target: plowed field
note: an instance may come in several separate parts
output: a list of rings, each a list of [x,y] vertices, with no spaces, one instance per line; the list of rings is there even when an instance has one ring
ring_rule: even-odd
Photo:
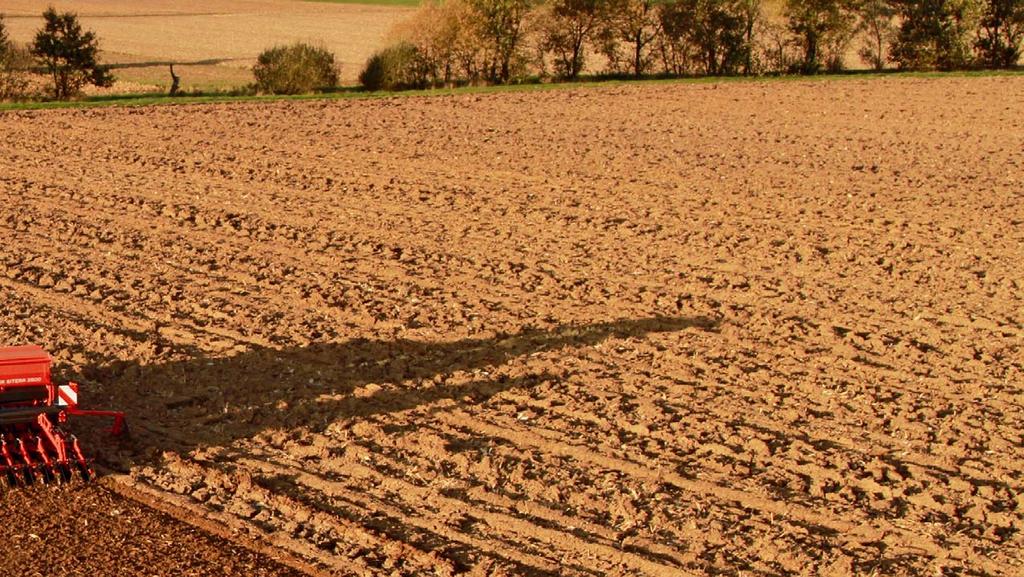
[[[1006,77],[655,85],[369,101],[294,102],[9,113],[0,116],[0,343],[41,343],[54,353],[61,377],[80,379],[84,404],[128,410],[132,439],[111,443],[96,422],[75,425],[108,474],[99,486],[41,491],[39,498],[3,496],[4,519],[16,519],[19,538],[0,541],[0,568],[53,575],[109,566],[112,557],[140,576],[155,551],[169,561],[157,574],[225,574],[496,575],[1020,575],[1024,570],[1024,98],[1024,76]],[[80,559],[71,564],[32,556],[38,540],[79,544]],[[208,535],[118,495],[126,493],[217,533]],[[53,522],[56,503],[69,503],[80,515]],[[196,544],[177,553],[161,545],[169,536]]]

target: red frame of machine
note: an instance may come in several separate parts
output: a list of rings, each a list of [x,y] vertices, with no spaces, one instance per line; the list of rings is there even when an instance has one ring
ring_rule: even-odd
[[[73,382],[61,385],[53,382],[51,376],[52,361],[48,353],[37,345],[26,346],[0,348],[0,480],[18,483],[31,483],[41,476],[43,480],[69,480],[75,471],[83,478],[91,478],[92,472],[76,437],[63,429],[70,415],[113,417],[112,435],[121,435],[125,430],[125,417],[123,412],[84,410],[78,407],[78,384]]]

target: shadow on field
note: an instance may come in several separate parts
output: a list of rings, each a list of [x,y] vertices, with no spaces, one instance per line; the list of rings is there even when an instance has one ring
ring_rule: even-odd
[[[189,61],[185,60],[156,60],[135,62],[115,63],[106,66],[112,70],[157,67],[165,67],[170,65],[187,66],[210,66],[233,62],[247,61],[251,59],[243,58],[213,58]]]
[[[526,389],[561,377],[546,371],[513,377],[488,373],[517,358],[549,351],[592,346],[610,338],[642,337],[651,333],[679,331],[690,328],[715,330],[719,321],[705,317],[653,317],[583,325],[561,325],[549,330],[529,329],[492,338],[439,342],[355,339],[342,343],[322,343],[299,348],[257,349],[226,358],[194,357],[188,360],[151,365],[120,361],[84,369],[86,379],[100,383],[119,409],[126,412],[133,431],[130,454],[114,457],[98,449],[108,443],[90,439],[88,447],[97,447],[97,456],[135,462],[157,457],[164,450],[188,451],[202,446],[222,446],[265,430],[303,428],[321,430],[333,422],[376,414],[401,411],[451,398],[478,404],[505,390]],[[90,436],[100,434],[95,430],[85,433]]]

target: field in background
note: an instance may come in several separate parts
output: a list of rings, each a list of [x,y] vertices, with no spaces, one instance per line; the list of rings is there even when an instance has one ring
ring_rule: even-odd
[[[253,81],[250,69],[260,51],[272,45],[301,40],[321,43],[334,52],[340,63],[343,83],[353,84],[368,56],[386,43],[386,36],[394,23],[410,13],[410,7],[371,4],[392,4],[390,0],[371,0],[366,4],[288,0],[227,0],[199,1],[149,0],[142,2],[127,0],[87,0],[81,1],[5,0],[0,11],[4,12],[14,41],[29,42],[42,22],[40,15],[48,5],[77,12],[85,28],[95,30],[100,38],[104,61],[116,65],[115,75],[122,82],[117,91],[133,91],[170,86],[168,64],[173,62],[183,88],[220,89],[243,85]]]

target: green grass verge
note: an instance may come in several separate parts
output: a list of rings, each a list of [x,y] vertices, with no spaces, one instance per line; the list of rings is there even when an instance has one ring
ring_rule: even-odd
[[[332,92],[296,96],[211,94],[172,97],[158,94],[131,94],[89,97],[72,101],[24,102],[0,103],[0,111],[81,108],[113,106],[141,106],[232,102],[260,102],[314,100],[390,98],[539,91],[631,85],[804,82],[817,82],[874,79],[1017,76],[1024,76],[1024,67],[1012,70],[993,71],[917,72],[854,72],[842,74],[809,76],[721,77],[665,78],[644,79],[593,77],[574,82],[530,83],[496,86],[478,86],[393,92],[366,92],[357,87],[345,87]]]

